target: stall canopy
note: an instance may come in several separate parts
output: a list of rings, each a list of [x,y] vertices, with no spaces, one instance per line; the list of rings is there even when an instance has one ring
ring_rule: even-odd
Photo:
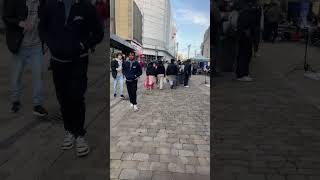
[[[200,62],[209,62],[209,58],[199,55],[197,56],[196,56],[192,58],[191,57],[191,61]]]
[[[110,43],[111,47],[113,47],[117,49],[122,50],[124,52],[128,52],[135,51],[136,49],[135,47],[128,42],[126,41],[114,34],[111,34],[110,37]]]

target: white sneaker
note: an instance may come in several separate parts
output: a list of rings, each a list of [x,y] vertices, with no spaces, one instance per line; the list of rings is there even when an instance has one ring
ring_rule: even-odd
[[[68,131],[66,131],[65,134],[63,142],[61,146],[61,149],[64,150],[68,150],[73,148],[74,144],[74,142],[75,138],[73,134],[72,134]]]
[[[245,76],[237,79],[238,81],[247,82],[251,82],[254,80],[252,78],[248,76]]]
[[[187,86],[184,86],[185,88],[189,88],[188,84]]]
[[[139,109],[137,105],[133,105],[134,112],[140,111],[139,110]]]
[[[88,144],[83,136],[79,136],[76,140],[76,150],[77,156],[82,157],[80,156],[84,156],[88,154],[90,150]]]
[[[131,103],[130,102],[130,107],[133,108],[135,106]]]

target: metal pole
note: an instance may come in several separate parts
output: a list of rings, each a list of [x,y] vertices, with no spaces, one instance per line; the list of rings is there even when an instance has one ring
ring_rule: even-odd
[[[190,48],[191,45],[188,45],[188,58],[189,60]]]
[[[155,46],[155,55],[157,61],[158,52],[157,54],[157,46]]]
[[[207,84],[206,80],[207,72],[206,70],[205,72],[205,84]]]
[[[179,43],[177,41],[177,50],[176,55],[177,57],[176,58],[178,59],[178,47]]]

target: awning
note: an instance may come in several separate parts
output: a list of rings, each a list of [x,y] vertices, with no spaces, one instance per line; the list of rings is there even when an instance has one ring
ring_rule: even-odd
[[[137,50],[135,48],[135,47],[128,42],[118,36],[114,34],[110,34],[110,46],[125,52],[129,52]]]
[[[209,62],[210,59],[200,55],[192,58],[191,57],[191,61],[202,62]]]

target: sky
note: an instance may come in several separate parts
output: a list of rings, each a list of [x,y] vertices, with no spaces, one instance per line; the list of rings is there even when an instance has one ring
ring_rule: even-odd
[[[172,9],[174,16],[177,28],[177,42],[179,43],[178,52],[183,54],[186,58],[188,55],[188,45],[191,44],[190,53],[190,57],[194,57],[195,53],[195,50],[197,50],[197,54],[201,54],[201,49],[200,47],[203,40],[204,33],[210,25],[210,0],[171,0],[172,5]]]

